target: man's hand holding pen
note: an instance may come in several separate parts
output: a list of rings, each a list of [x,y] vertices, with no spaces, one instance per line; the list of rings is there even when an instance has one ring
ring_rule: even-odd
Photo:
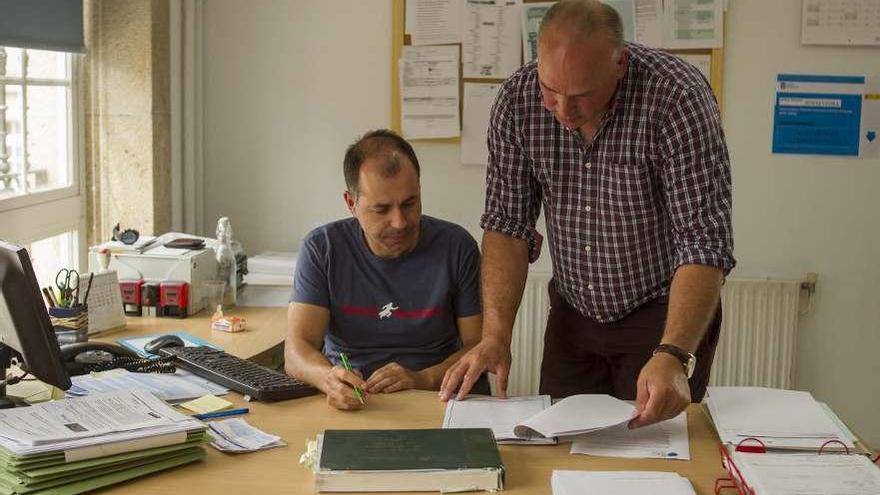
[[[349,371],[339,364],[331,368],[327,374],[322,388],[326,395],[328,404],[342,410],[357,410],[362,409],[365,405],[365,400],[361,402],[356,393],[356,388],[361,391],[366,388],[366,384],[360,372],[356,370]]]

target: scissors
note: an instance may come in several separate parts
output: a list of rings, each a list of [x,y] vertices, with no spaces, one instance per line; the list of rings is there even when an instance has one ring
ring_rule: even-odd
[[[74,269],[68,269],[62,268],[57,274],[55,279],[56,285],[60,292],[62,306],[70,307],[76,304],[78,299],[79,285],[80,278],[78,272]]]

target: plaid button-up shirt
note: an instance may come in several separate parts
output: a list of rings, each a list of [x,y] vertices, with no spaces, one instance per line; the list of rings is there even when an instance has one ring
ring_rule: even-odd
[[[486,204],[480,227],[529,241],[531,262],[538,258],[538,244],[534,227],[543,204],[556,289],[576,310],[598,322],[618,321],[641,304],[668,293],[674,271],[682,264],[713,265],[728,273],[734,266],[731,218],[731,180],[729,159],[716,101],[707,82],[696,68],[676,57],[635,44],[628,44],[630,59],[611,106],[601,122],[592,143],[585,142],[577,131],[567,130],[543,107],[535,62],[525,65],[503,84],[490,115]]]

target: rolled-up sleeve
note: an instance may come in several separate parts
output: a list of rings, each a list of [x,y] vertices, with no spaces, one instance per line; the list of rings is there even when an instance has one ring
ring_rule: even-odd
[[[485,210],[481,218],[480,225],[484,230],[494,231],[527,241],[529,249],[529,261],[533,262],[538,258],[540,249],[539,236],[534,228],[540,212],[541,198],[541,189],[532,172],[531,161],[524,153],[518,128],[515,106],[516,90],[515,79],[510,79],[501,89],[491,110],[488,134],[488,147],[489,153],[486,180]]]
[[[688,263],[719,267],[726,276],[735,265],[733,254],[731,174],[729,157],[717,105],[709,87],[695,87],[682,93],[672,104],[666,121],[660,132],[660,148],[664,161],[661,177],[668,211],[672,221],[675,246],[675,268]]]

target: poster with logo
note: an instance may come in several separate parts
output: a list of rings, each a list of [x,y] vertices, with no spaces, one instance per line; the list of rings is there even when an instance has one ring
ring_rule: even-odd
[[[880,98],[875,80],[869,81],[863,76],[781,74],[777,76],[772,148],[774,153],[843,156],[862,158],[880,156],[880,146],[877,135],[880,122]]]

